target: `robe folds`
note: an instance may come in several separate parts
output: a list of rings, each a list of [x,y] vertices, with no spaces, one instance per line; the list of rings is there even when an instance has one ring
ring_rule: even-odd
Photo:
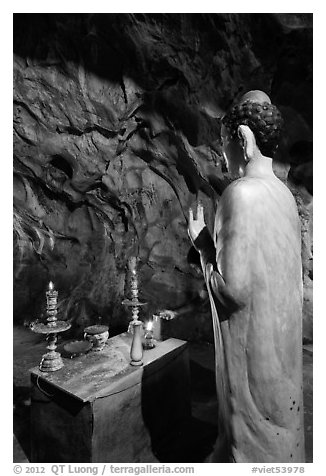
[[[286,186],[272,174],[264,176],[244,177],[230,184],[223,193],[217,207],[213,240],[205,227],[193,244],[200,253],[202,266],[211,304],[215,342],[217,395],[219,406],[219,433],[212,462],[304,463],[303,395],[302,380],[302,279],[300,223],[294,198]]]

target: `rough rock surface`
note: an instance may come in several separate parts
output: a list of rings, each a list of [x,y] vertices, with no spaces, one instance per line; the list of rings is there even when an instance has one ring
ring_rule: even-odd
[[[60,317],[74,321],[73,331],[76,335],[87,324],[96,322],[99,316],[116,331],[125,330],[129,313],[120,303],[128,293],[127,259],[135,255],[139,257],[140,297],[149,303],[142,317],[160,308],[175,309],[194,302],[179,319],[169,324],[169,332],[181,337],[213,340],[208,305],[202,298],[203,279],[194,266],[187,230],[187,209],[200,198],[207,210],[207,222],[211,225],[214,204],[229,181],[222,167],[219,138],[220,118],[235,98],[250,89],[261,89],[267,92],[283,113],[287,126],[276,170],[289,184],[297,199],[303,224],[303,250],[305,297],[304,329],[307,340],[312,338],[312,57],[312,14],[14,14],[14,222],[15,263],[14,308],[16,321],[30,321],[42,315],[46,284],[51,278],[59,290]]]

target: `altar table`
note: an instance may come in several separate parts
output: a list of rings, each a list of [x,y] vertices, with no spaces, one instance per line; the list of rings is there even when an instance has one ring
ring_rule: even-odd
[[[40,371],[38,367],[31,370],[31,462],[64,462],[78,463],[91,462],[134,463],[158,461],[159,449],[182,425],[190,416],[190,381],[188,352],[186,342],[172,338],[158,343],[154,349],[144,350],[142,367],[134,367],[130,365],[130,355],[131,335],[124,333],[109,339],[103,351],[90,353],[73,359],[64,359],[65,366],[58,371],[46,373]]]

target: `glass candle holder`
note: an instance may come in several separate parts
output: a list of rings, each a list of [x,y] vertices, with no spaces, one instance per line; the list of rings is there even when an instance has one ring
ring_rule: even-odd
[[[153,322],[151,321],[147,323],[144,336],[144,343],[143,345],[146,350],[154,348],[156,344],[155,345],[154,337],[153,326]]]

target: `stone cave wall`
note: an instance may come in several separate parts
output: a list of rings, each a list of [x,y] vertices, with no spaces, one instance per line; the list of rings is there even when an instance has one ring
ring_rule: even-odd
[[[129,317],[121,302],[128,294],[127,260],[132,256],[139,257],[140,298],[148,303],[143,318],[160,309],[181,309],[182,317],[166,325],[168,334],[183,338],[212,340],[209,305],[203,292],[204,284],[187,233],[188,208],[200,199],[207,211],[207,222],[211,228],[215,202],[230,181],[222,165],[219,134],[221,117],[234,100],[246,90],[263,89],[282,110],[287,126],[275,171],[286,181],[296,197],[302,221],[303,257],[305,291],[304,334],[307,341],[312,338],[312,14],[14,14],[14,317],[16,322],[29,322],[44,315],[45,288],[51,279],[58,290],[61,318],[73,321],[73,335],[80,335],[86,324],[101,322],[110,324],[113,333],[125,330]]]

